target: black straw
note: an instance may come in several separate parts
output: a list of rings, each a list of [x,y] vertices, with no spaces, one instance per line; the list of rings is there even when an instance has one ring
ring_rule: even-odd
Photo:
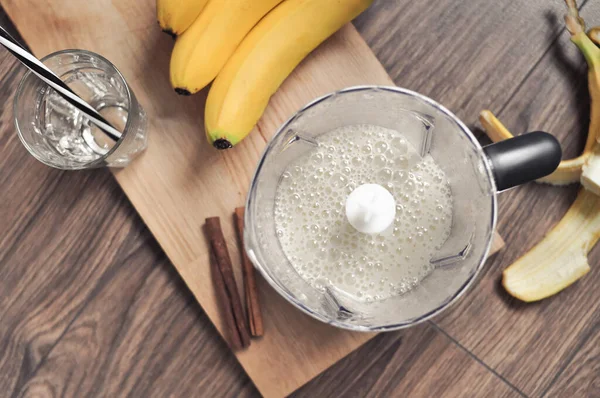
[[[51,87],[62,97],[68,102],[86,115],[92,123],[97,126],[114,141],[118,141],[122,134],[115,128],[101,115],[90,105],[77,95],[53,72],[40,61],[7,32],[4,28],[0,26],[0,43],[22,63],[38,77]]]

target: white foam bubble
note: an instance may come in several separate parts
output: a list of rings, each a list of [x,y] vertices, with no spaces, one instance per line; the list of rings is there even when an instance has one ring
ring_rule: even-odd
[[[332,284],[359,299],[368,302],[385,299],[398,294],[405,294],[433,269],[429,261],[449,236],[452,219],[452,197],[447,178],[431,156],[420,157],[417,151],[401,133],[375,126],[361,125],[344,127],[318,137],[319,146],[287,167],[278,186],[275,205],[276,234],[286,255],[300,276],[317,288],[322,288],[324,284]],[[346,197],[356,187],[366,183],[375,183],[386,187],[395,198],[397,205],[397,217],[392,228],[378,235],[367,235],[354,230],[347,221],[343,210]]]

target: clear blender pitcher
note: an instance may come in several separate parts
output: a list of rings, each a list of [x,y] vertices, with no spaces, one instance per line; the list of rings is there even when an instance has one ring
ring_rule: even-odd
[[[531,133],[482,148],[468,128],[454,115],[436,102],[415,92],[394,87],[361,86],[347,89],[319,98],[303,108],[282,126],[266,148],[251,185],[247,204],[245,238],[247,255],[272,287],[292,304],[317,319],[335,326],[360,331],[384,331],[406,327],[423,321],[441,312],[461,296],[475,279],[488,254],[496,225],[497,207],[496,192],[545,176],[555,170],[561,158],[560,145],[550,134],[539,132]],[[449,237],[429,260],[434,269],[408,292],[379,301],[367,302],[356,299],[332,286],[314,287],[301,277],[286,256],[276,234],[274,211],[277,186],[287,166],[294,160],[315,149],[319,136],[341,127],[366,124],[378,126],[401,132],[422,155],[430,154],[448,178],[453,202],[452,223]]]

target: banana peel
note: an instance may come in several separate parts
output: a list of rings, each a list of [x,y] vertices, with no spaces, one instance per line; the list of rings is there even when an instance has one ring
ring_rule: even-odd
[[[567,160],[562,160],[557,169],[551,174],[536,181],[546,183],[558,186],[571,184],[580,181],[583,167],[590,156],[592,150],[586,151],[584,148],[584,152],[579,156],[575,158]],[[513,134],[504,126],[490,110],[484,110],[480,112],[479,120],[485,131],[487,136],[494,142],[498,142],[507,139],[512,138]]]
[[[583,187],[596,195],[600,195],[600,144],[596,144],[593,151],[590,155],[583,167],[580,181]]]
[[[593,39],[585,33],[585,23],[579,15],[574,1],[567,1],[569,8],[569,14],[565,17],[568,30],[571,34],[571,40],[580,50],[588,63],[588,83],[592,106],[591,107],[590,123],[586,143],[582,154],[575,158],[562,161],[554,173],[537,181],[559,186],[575,183],[581,180],[584,167],[588,162],[600,137],[600,91],[600,50],[594,41],[600,39],[600,28],[592,28],[589,32]],[[500,122],[490,110],[485,110],[480,113],[480,121],[490,139],[495,142],[514,137],[512,133]],[[594,168],[587,168],[591,171],[587,173],[586,180],[592,180],[596,190],[600,193],[600,174],[597,179],[590,177]]]
[[[590,269],[587,259],[587,254],[594,246],[600,237],[600,197],[582,188],[573,204],[559,223],[532,249],[510,266],[504,270],[502,283],[505,289],[513,296],[523,301],[530,302],[539,300],[552,295],[562,290],[587,273]]]
[[[566,0],[568,11],[565,21],[567,28],[571,34],[571,40],[582,52],[588,65],[588,79],[591,102],[590,124],[586,143],[582,154],[576,158],[562,161],[556,171],[539,181],[557,185],[565,185],[579,181],[583,186],[576,199],[560,222],[532,249],[503,271],[502,284],[509,294],[525,302],[537,301],[556,294],[590,271],[587,256],[600,237],[600,49],[596,44],[600,43],[600,28],[591,28],[586,35],[584,21],[579,15],[575,0]],[[480,112],[480,121],[490,139],[495,142],[513,137],[509,130],[488,110]]]
[[[594,27],[587,31],[588,38],[589,37],[596,45],[600,46],[600,27]]]

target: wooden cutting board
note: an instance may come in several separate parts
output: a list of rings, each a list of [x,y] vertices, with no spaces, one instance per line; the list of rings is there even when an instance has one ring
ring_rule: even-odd
[[[149,147],[145,154],[126,169],[114,172],[117,180],[176,268],[219,331],[224,331],[211,282],[206,242],[201,230],[205,217],[220,216],[240,283],[241,274],[232,214],[235,207],[243,205],[250,180],[262,150],[279,125],[301,106],[318,96],[343,87],[364,84],[393,85],[387,73],[352,25],[348,25],[314,52],[292,75],[273,98],[257,129],[240,145],[230,151],[218,152],[207,144],[203,130],[203,111],[206,92],[190,97],[180,97],[173,92],[168,80],[168,64],[173,41],[159,30],[156,22],[154,0],[91,1],[69,0],[0,0],[28,45],[38,57],[66,48],[82,48],[102,54],[118,66],[149,115]],[[289,394],[371,338],[373,334],[354,333],[333,328],[318,322],[291,307],[260,279],[259,283],[266,331],[262,339],[254,341],[250,348],[234,354],[264,396],[281,396]],[[504,242],[497,236],[492,252],[498,251]]]

